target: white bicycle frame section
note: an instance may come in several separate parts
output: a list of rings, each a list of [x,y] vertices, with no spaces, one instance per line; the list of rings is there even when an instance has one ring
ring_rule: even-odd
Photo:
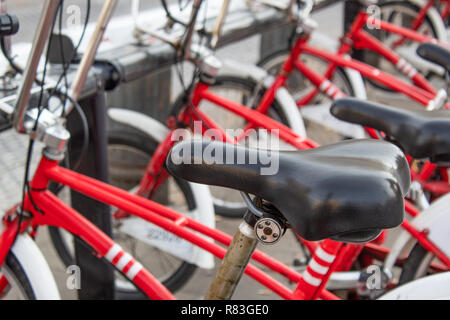
[[[146,243],[159,249],[172,254],[183,260],[196,265],[201,268],[210,269],[214,267],[214,260],[212,255],[204,250],[150,223],[138,218],[131,217],[125,220],[120,230]],[[159,143],[170,133],[169,129],[156,120],[144,114],[138,112],[120,108],[110,108],[108,112],[109,117],[116,122],[129,126],[138,130],[150,138]],[[215,216],[211,194],[207,186],[189,182],[197,208],[195,210],[183,213],[196,220],[212,228],[215,228]]]

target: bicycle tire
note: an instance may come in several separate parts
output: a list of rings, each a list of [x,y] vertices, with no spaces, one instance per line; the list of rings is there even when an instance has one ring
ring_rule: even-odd
[[[15,289],[19,290],[24,298],[28,300],[36,300],[37,298],[34,292],[31,284],[25,271],[20,262],[11,250],[5,259],[5,263],[2,269],[6,267],[8,275],[13,277],[13,279],[8,278],[9,282],[14,284]]]
[[[404,265],[403,266],[399,281],[399,286],[422,277],[427,274],[429,264],[430,264],[434,257],[431,252],[428,252],[420,243],[416,243],[410,253]]]

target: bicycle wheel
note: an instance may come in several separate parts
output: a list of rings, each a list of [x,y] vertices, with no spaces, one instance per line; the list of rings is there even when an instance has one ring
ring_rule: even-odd
[[[418,15],[420,8],[411,2],[405,1],[390,1],[379,4],[380,10],[381,20],[385,21],[404,28],[411,29],[413,21]],[[375,30],[366,30],[371,34],[387,46],[402,56],[408,53],[414,55],[416,49],[419,44],[417,42],[406,40],[399,45],[399,41],[402,37],[399,35],[381,30],[373,29]],[[361,56],[363,62],[389,73],[402,80],[409,82],[410,80],[406,75],[401,72],[391,63],[375,52],[367,50],[363,50]],[[438,28],[435,24],[443,22],[435,22],[428,12],[417,32],[430,37],[439,39]],[[391,92],[394,92],[391,89],[370,79],[367,79],[370,84],[379,89]],[[432,74],[427,74],[428,79]]]
[[[121,131],[110,131],[108,135],[108,151],[110,178],[110,183],[123,189],[133,191],[141,179],[144,171],[158,144],[149,138],[137,132]],[[149,270],[172,292],[177,291],[190,279],[197,267],[134,237],[124,226],[126,219],[138,219],[132,216],[124,219],[113,219],[113,234],[115,241],[144,265]],[[182,212],[188,212],[196,209],[196,205],[188,182],[174,178],[169,178],[154,194],[150,199]],[[55,248],[63,262],[67,265],[73,264],[74,258],[73,237],[68,233],[58,228],[50,227],[49,231]],[[118,275],[116,282],[117,295],[119,299],[134,299],[143,298],[142,294],[126,279],[122,275]],[[139,219],[141,224],[146,222]]]
[[[351,135],[349,132],[354,130],[356,126],[348,124],[333,117],[329,111],[332,101],[329,97],[322,93],[318,93],[308,104],[299,108],[304,119],[308,137],[321,144],[328,144],[342,140]],[[312,90],[313,84],[296,69],[294,69],[289,76],[285,86],[297,102],[301,100]],[[276,76],[290,53],[288,50],[281,50],[270,55],[257,64],[273,76]],[[355,96],[355,90],[352,83],[342,68],[337,68],[330,81],[346,95],[351,96]],[[328,62],[304,53],[299,58],[310,68],[320,74],[324,74],[328,66]]]
[[[418,243],[416,243],[409,255],[402,269],[399,281],[399,285],[421,278],[433,272],[430,269],[430,265],[434,258],[435,258],[433,254],[425,249]]]
[[[2,299],[9,300],[24,300],[36,300],[37,298],[34,292],[28,277],[25,271],[20,262],[11,250],[6,257],[4,266],[0,269],[0,275],[4,275],[8,281],[9,285],[6,292],[2,292]]]
[[[243,105],[250,108],[255,108],[264,93],[264,88],[258,89],[257,83],[251,79],[235,76],[218,76],[215,82],[210,88],[211,91],[226,99]],[[225,188],[215,187],[210,187],[211,193],[213,198],[215,213],[222,216],[230,218],[242,218],[247,208],[238,191]],[[243,118],[232,113],[222,108],[220,108],[206,101],[201,101],[199,107],[223,129],[239,129],[244,128],[247,123]],[[287,118],[277,101],[273,101],[267,115],[277,121],[287,125]],[[249,135],[250,147],[253,143],[257,144],[258,139],[257,134],[253,135]],[[175,103],[174,108],[179,108],[183,102],[180,96]],[[288,148],[285,144],[281,148]]]

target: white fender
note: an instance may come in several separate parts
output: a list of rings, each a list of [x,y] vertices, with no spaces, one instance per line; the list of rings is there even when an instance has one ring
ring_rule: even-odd
[[[275,97],[280,106],[283,110],[284,113],[287,117],[288,126],[296,133],[302,137],[306,137],[306,130],[304,122],[300,112],[296,103],[286,88],[280,87],[277,91]]]
[[[57,285],[49,266],[43,255],[34,241],[26,234],[20,234],[11,249],[13,253],[18,260],[24,271],[31,285],[36,298],[39,300],[57,300],[61,299]],[[4,269],[1,271],[4,272],[6,277],[8,278],[8,271]]]
[[[108,116],[113,120],[117,122],[134,128],[140,131],[154,140],[160,144],[170,132],[170,130],[160,122],[142,113],[126,109],[118,108],[108,108]]]
[[[61,299],[57,285],[49,266],[41,251],[28,234],[19,234],[11,248],[12,252],[19,262],[31,285],[36,298],[39,300],[57,300]],[[2,271],[8,279],[8,272],[5,267]],[[3,224],[0,224],[0,233],[3,232]]]
[[[130,218],[125,221],[120,230],[129,234],[151,245],[168,252],[188,262],[196,264],[199,267],[209,269],[214,267],[214,260],[212,255],[208,252],[150,223],[148,223],[138,218]],[[109,108],[108,115],[115,121],[127,125],[136,129],[158,142],[162,142],[166,136],[170,133],[170,130],[158,121],[144,114],[131,110],[115,108]],[[215,217],[212,199],[209,189],[207,186],[189,182],[197,207],[196,209],[185,214],[189,216],[211,228],[215,228]]]
[[[409,62],[422,73],[432,72],[442,77],[445,75],[445,69],[440,66],[434,63],[428,61],[420,57],[416,52],[418,45],[410,45],[412,46],[398,48],[396,51],[399,55]]]
[[[450,272],[445,272],[425,277],[411,282],[410,282],[395,289],[380,297],[379,300],[450,300]]]
[[[447,238],[450,234],[450,193],[433,202],[426,210],[421,212],[418,216],[411,221],[412,225],[419,230],[428,229],[429,233],[428,237],[432,241],[446,254],[450,256],[450,243]],[[406,247],[417,241],[405,230],[404,229],[396,239],[389,254],[386,258],[385,263],[385,268],[391,270],[402,251]]]

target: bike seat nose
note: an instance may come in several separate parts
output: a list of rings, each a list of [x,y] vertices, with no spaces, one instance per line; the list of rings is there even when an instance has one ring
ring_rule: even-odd
[[[431,43],[421,43],[417,49],[417,53],[423,58],[429,61],[441,66],[449,72],[450,72],[450,50],[447,49],[439,45]]]
[[[343,98],[335,101],[331,108],[331,113],[341,120],[358,124],[376,129],[382,131],[396,140],[405,151],[409,155],[417,159],[429,158],[433,161],[449,161],[450,157],[450,110],[438,110],[428,111],[420,109],[418,110],[413,110],[397,107],[393,107],[377,103],[351,98]]]
[[[254,149],[218,142],[193,140],[179,143],[173,147],[166,161],[167,170],[175,176],[194,182],[240,190],[260,197],[272,203],[284,216],[297,234],[308,240],[321,240],[327,238],[348,242],[362,242],[372,240],[383,229],[395,227],[403,221],[404,207],[403,198],[408,190],[410,182],[410,174],[407,162],[401,150],[392,144],[383,141],[369,140],[355,140],[303,151],[271,151]],[[270,166],[272,170],[262,171]],[[258,161],[263,159],[271,161]]]

